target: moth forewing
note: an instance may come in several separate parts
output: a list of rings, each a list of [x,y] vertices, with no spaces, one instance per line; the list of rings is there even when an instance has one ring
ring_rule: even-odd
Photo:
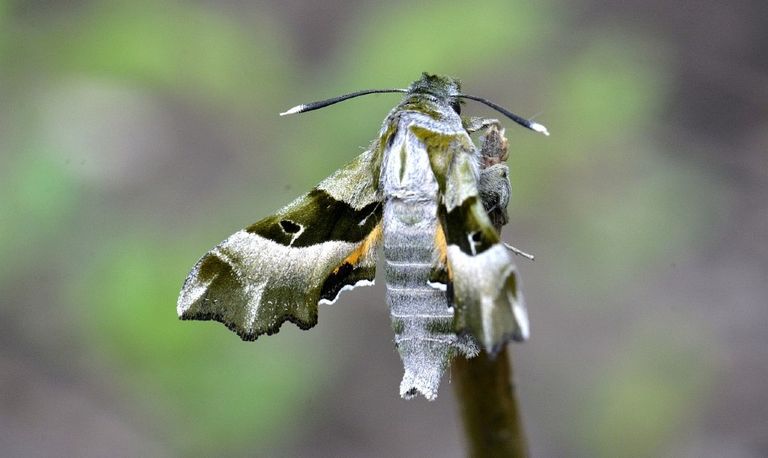
[[[380,239],[381,204],[372,170],[377,168],[380,155],[375,146],[323,181],[314,189],[277,212],[234,234],[202,257],[185,280],[176,309],[182,319],[218,320],[246,340],[253,340],[262,334],[272,334],[278,331],[283,322],[290,321],[305,330],[317,324],[317,306],[319,302],[333,303],[342,290],[373,283],[375,275],[376,248]]]
[[[479,180],[475,179],[474,163],[469,158],[458,156],[450,170],[446,186],[445,205],[441,213],[448,240],[448,258],[453,284],[453,302],[456,309],[455,326],[458,332],[468,332],[475,337],[486,351],[495,355],[509,340],[520,341],[526,340],[529,335],[527,312],[519,288],[516,269],[511,254],[501,241],[498,232],[506,216],[505,210],[509,196],[508,168],[499,161],[506,156],[506,139],[493,123],[488,129],[480,153],[481,170]],[[491,221],[491,216],[497,223]]]

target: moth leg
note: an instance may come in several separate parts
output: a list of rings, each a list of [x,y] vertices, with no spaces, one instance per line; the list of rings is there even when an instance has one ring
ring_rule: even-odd
[[[498,129],[503,130],[502,125],[498,120],[493,118],[471,117],[463,117],[462,122],[464,129],[470,134],[472,134],[487,128],[491,126],[496,126]]]
[[[485,131],[479,153],[480,173],[478,188],[479,194],[485,210],[497,231],[500,232],[502,226],[508,222],[507,207],[510,197],[509,169],[504,162],[508,155],[508,144],[504,134],[504,129],[494,124],[490,124]]]
[[[490,124],[487,128],[480,151],[482,165],[479,190],[484,207],[495,226],[500,231],[501,227],[507,222],[506,208],[509,200],[510,190],[507,166],[502,163],[507,157],[508,144],[504,134],[504,130],[495,124]],[[533,261],[534,256],[504,242],[505,247],[517,255]]]
[[[532,261],[536,260],[535,259],[534,255],[530,254],[519,249],[507,243],[504,243],[504,246],[515,254],[526,258]]]
[[[505,136],[505,129],[499,125],[491,124],[485,130],[481,138],[482,143],[480,148],[481,164],[481,168],[485,168],[497,164],[505,162],[508,157],[508,142]]]

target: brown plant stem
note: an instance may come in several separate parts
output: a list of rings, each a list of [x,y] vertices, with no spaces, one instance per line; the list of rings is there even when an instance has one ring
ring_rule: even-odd
[[[493,360],[485,351],[473,359],[456,358],[453,365],[452,377],[459,403],[465,431],[468,442],[468,457],[528,457],[527,445],[512,377],[512,369],[508,351],[505,347]]]

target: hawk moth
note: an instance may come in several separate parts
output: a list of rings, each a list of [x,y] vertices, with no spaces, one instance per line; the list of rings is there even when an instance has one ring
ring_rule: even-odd
[[[368,149],[308,192],[275,213],[237,232],[204,255],[194,266],[182,288],[176,309],[181,319],[218,320],[245,340],[255,340],[259,335],[276,333],[286,320],[305,330],[317,324],[318,304],[334,304],[342,291],[374,283],[377,252],[383,245],[386,285],[395,343],[406,370],[400,388],[401,397],[410,398],[420,393],[430,400],[435,398],[441,377],[454,355],[473,356],[482,350],[494,354],[510,341],[525,341],[529,334],[528,318],[512,256],[516,251],[502,242],[494,225],[506,222],[506,205],[509,195],[506,142],[497,120],[460,117],[461,98],[483,102],[529,129],[548,135],[545,126],[522,118],[482,98],[461,93],[459,80],[425,73],[406,89],[367,90],[292,108],[281,115],[315,110],[363,94],[401,91],[405,97],[386,117],[379,133]],[[480,131],[486,133],[481,149],[476,148],[469,134]]]

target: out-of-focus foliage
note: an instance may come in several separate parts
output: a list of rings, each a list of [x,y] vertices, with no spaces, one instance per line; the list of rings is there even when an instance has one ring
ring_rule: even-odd
[[[722,387],[729,352],[716,350],[740,324],[722,311],[730,307],[707,287],[720,285],[702,256],[729,232],[725,222],[739,197],[719,168],[692,153],[709,145],[666,140],[686,137],[667,116],[678,77],[674,45],[649,30],[580,21],[576,4],[493,1],[474,8],[462,2],[392,4],[332,2],[295,9],[296,3],[182,2],[0,2],[0,333],[4,347],[0,367],[21,400],[0,410],[0,447],[17,454],[94,456],[119,449],[128,455],[303,454],[461,455],[459,431],[450,420],[451,392],[444,388],[437,403],[403,403],[396,396],[400,365],[387,337],[388,325],[382,290],[351,294],[332,307],[321,308],[319,327],[305,334],[286,324],[280,334],[245,344],[219,324],[176,321],[175,302],[181,283],[198,256],[229,234],[288,202],[357,154],[373,138],[397,95],[372,96],[301,116],[279,118],[276,113],[296,104],[368,87],[403,87],[424,71],[460,76],[467,93],[485,96],[523,115],[537,114],[553,134],[545,139],[508,124],[513,192],[508,240],[537,255],[536,263],[521,266],[533,324],[534,340],[515,350],[515,366],[533,450],[537,456],[650,456],[707,448],[704,425],[719,412],[710,400]],[[750,276],[732,276],[746,285],[729,293],[736,305],[752,303]],[[500,117],[480,104],[466,103],[464,114]],[[307,48],[323,49],[322,56],[301,57]]]
[[[712,376],[701,357],[696,354],[696,349],[675,344],[664,338],[659,329],[644,335],[636,336],[622,348],[620,360],[611,361],[602,378],[594,381],[596,388],[591,395],[581,400],[581,407],[586,414],[581,423],[573,432],[573,439],[587,443],[588,449],[596,451],[596,455],[609,457],[624,449],[637,456],[656,456],[663,452],[663,446],[686,428],[686,424],[696,415],[701,407],[699,401],[710,387],[710,380]],[[689,329],[675,327],[671,332],[688,333]]]
[[[316,377],[324,372],[315,349],[300,346],[296,341],[281,343],[273,340],[259,343],[261,347],[257,353],[235,338],[221,339],[222,328],[210,326],[195,329],[189,326],[167,326],[176,296],[177,272],[186,269],[188,257],[168,242],[158,243],[150,238],[130,239],[126,236],[104,247],[104,254],[87,273],[74,298],[87,331],[88,345],[106,368],[120,372],[130,368],[122,377],[122,384],[150,391],[161,401],[143,407],[178,427],[172,429],[171,445],[189,453],[214,454],[226,450],[237,451],[250,440],[264,444],[283,434],[281,428],[323,382]],[[148,263],[160,252],[164,253],[163,263]],[[315,386],[308,386],[306,380],[314,377]],[[97,296],[93,290],[93,284],[99,285]],[[279,354],[289,354],[290,358],[278,358]]]

